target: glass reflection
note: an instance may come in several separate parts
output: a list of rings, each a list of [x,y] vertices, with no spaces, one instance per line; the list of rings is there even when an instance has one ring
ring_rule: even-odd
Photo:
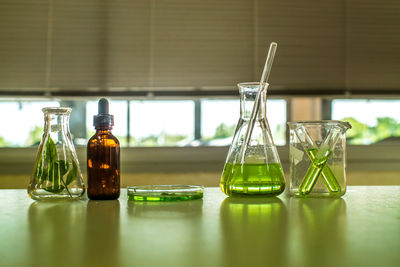
[[[260,263],[271,264],[271,266],[279,266],[286,265],[286,245],[287,239],[286,235],[287,229],[287,211],[286,207],[280,198],[236,198],[228,197],[222,203],[221,208],[221,223],[224,249],[223,262],[224,266],[255,266]]]
[[[176,266],[193,266],[193,261],[198,266],[207,266],[204,262],[206,256],[201,253],[204,249],[203,232],[202,217],[203,199],[168,202],[127,201],[127,226],[130,230],[124,232],[124,240],[131,250],[129,255],[124,259],[126,263],[134,261],[138,266],[164,266],[172,263]],[[142,253],[145,251],[153,251],[162,248],[162,257],[155,256],[150,258],[148,253]]]
[[[128,209],[128,214],[131,216],[135,216],[143,218],[162,219],[168,219],[191,218],[195,218],[201,216],[203,202],[202,198],[197,200],[184,201],[168,202],[159,202],[137,201],[127,201]]]
[[[32,266],[65,266],[75,264],[79,264],[83,260],[85,256],[83,252],[82,239],[81,239],[85,232],[85,202],[83,201],[60,201],[41,201],[33,202],[30,206],[28,212],[29,234],[30,246],[28,246],[30,257],[30,262]]]
[[[96,266],[118,266],[120,262],[120,249],[119,245],[120,231],[120,203],[118,200],[104,201],[91,201],[93,200],[87,202],[87,209],[85,239],[85,257],[90,258],[91,265]]]
[[[290,203],[290,214],[294,216],[290,220],[290,237],[292,241],[292,246],[291,265],[318,266],[341,266],[344,262],[346,220],[346,204],[345,200],[341,198],[335,199],[322,199],[318,198],[312,199],[307,199],[291,198]]]

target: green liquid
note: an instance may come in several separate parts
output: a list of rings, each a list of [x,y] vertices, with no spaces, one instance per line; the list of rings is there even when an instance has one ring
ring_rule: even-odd
[[[222,191],[229,196],[242,195],[265,195],[270,196],[277,195],[283,192],[285,188],[285,181],[283,171],[280,163],[260,164],[238,164],[226,163],[223,172],[220,184]]]
[[[127,196],[129,200],[140,201],[151,201],[155,202],[166,201],[179,201],[188,200],[199,199],[203,197],[203,192],[194,193],[189,195],[185,195],[176,193],[172,194],[166,193],[150,195],[138,195],[130,192],[129,191]]]
[[[341,189],[339,184],[337,180],[329,166],[326,163],[325,165],[322,169],[321,176],[322,174],[323,181],[327,189],[331,192],[340,192]],[[310,149],[306,151],[306,152],[309,157],[311,161],[314,161],[318,151],[318,149],[314,148],[316,149]]]
[[[318,153],[318,149],[309,149],[305,151],[310,158],[312,163],[307,172],[299,188],[299,194],[304,195],[309,194],[312,190],[320,174],[323,172],[324,183],[326,184],[328,189],[332,192],[336,192],[340,189],[340,185],[338,185],[337,181],[332,172],[326,164],[332,152],[331,150],[327,149],[326,151],[322,151],[322,155],[318,155],[320,157],[316,157]]]

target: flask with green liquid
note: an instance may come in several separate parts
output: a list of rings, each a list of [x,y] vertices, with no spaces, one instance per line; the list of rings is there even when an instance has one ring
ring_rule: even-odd
[[[250,121],[250,116],[253,108],[260,83],[242,83],[238,84],[240,96],[240,116],[233,139],[231,146],[229,150],[220,182],[220,186],[223,192],[230,196],[270,196],[277,195],[283,192],[285,188],[285,178],[277,151],[273,141],[272,137],[266,117],[266,95],[262,98],[259,106],[258,115],[254,122],[250,136],[247,145],[243,146],[247,129]],[[268,84],[264,84],[263,87]]]

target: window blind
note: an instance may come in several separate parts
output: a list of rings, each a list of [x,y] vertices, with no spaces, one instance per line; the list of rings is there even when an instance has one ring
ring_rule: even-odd
[[[400,92],[400,1],[394,0],[347,0],[346,17],[347,24],[346,31],[346,82],[347,88],[351,91],[355,91],[362,90],[379,92],[384,90]]]
[[[68,0],[0,0],[0,90],[9,92],[28,91],[93,91],[200,90],[236,90],[235,83],[259,80],[270,41],[278,41],[278,50],[270,78],[271,90],[321,90],[336,89],[344,91],[371,90],[395,90],[400,88],[399,70],[400,66],[400,38],[397,33],[400,28],[400,2],[393,0],[330,0],[326,1],[310,0],[305,1],[285,0],[188,0]]]
[[[38,0],[33,4],[28,0],[0,0],[0,89],[12,91],[17,90],[39,90],[44,88],[45,84],[46,51],[47,35],[47,26],[48,4],[48,0]]]
[[[89,89],[104,90],[103,84],[106,77],[107,63],[105,59],[107,55],[107,40],[105,19],[106,9],[105,1],[91,0],[86,0],[82,1],[76,0],[50,0],[49,3],[51,10],[49,16],[49,45],[47,49],[50,51],[50,61],[48,67],[50,77],[49,84],[49,90],[85,90]]]
[[[345,66],[345,10],[344,1],[327,1],[311,0],[305,1],[283,0],[275,0],[265,1],[259,0],[257,11],[257,56],[257,74],[262,72],[268,43],[275,40],[278,44],[278,49],[270,79],[271,88],[292,89],[333,89],[344,88]]]

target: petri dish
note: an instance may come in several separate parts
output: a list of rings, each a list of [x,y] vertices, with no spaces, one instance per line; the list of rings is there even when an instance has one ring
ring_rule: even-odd
[[[188,200],[199,199],[203,197],[203,191],[204,187],[199,185],[143,185],[141,186],[135,186],[127,187],[127,196],[129,200],[140,201],[179,201]]]

